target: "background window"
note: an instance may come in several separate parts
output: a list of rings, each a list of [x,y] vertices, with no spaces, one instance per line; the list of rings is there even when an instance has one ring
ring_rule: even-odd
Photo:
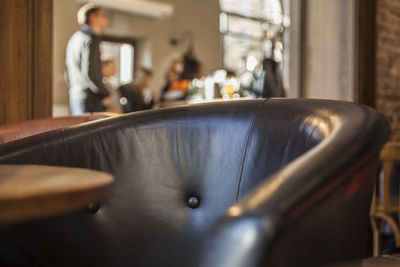
[[[223,59],[224,68],[234,71],[239,74],[244,71],[253,69],[254,64],[260,64],[264,58],[271,58],[280,63],[283,68],[284,78],[284,83],[288,85],[288,66],[284,63],[288,61],[288,54],[285,50],[289,41],[286,29],[290,24],[290,20],[288,12],[289,4],[289,0],[249,0],[245,1],[239,0],[220,0],[221,13],[220,16],[220,31],[222,35]]]
[[[100,46],[102,57],[115,59],[116,64],[117,68],[117,72],[115,76],[120,84],[123,84],[132,82],[134,78],[135,68],[135,42],[132,40],[128,42],[127,40],[122,40],[112,39],[112,37],[103,37],[103,41],[101,41]]]

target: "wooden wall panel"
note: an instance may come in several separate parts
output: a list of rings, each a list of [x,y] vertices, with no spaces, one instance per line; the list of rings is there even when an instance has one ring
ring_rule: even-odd
[[[52,26],[52,0],[0,0],[1,7],[0,10],[0,124],[51,116],[51,78],[51,59],[52,31],[50,30]],[[46,75],[42,74],[46,71]]]
[[[31,51],[28,46],[29,44],[26,40],[30,38],[29,25],[29,7],[26,0],[1,0],[0,17],[0,109],[0,123],[25,120],[30,118],[31,115],[28,104],[28,93],[30,85],[29,77],[30,73],[28,68]]]

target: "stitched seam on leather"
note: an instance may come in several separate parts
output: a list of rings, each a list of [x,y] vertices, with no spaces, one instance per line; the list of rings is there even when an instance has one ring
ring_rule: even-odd
[[[238,181],[236,197],[235,202],[236,204],[238,201],[240,190],[241,183],[242,179],[242,175],[243,173],[245,160],[246,158],[248,145],[249,141],[253,128],[254,121],[257,113],[260,111],[262,106],[271,98],[268,98],[259,105],[256,110],[255,110],[248,128],[246,141],[243,154],[240,172]]]

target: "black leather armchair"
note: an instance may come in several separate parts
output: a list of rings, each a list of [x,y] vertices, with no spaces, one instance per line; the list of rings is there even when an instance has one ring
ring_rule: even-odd
[[[388,136],[389,127],[382,115],[369,108],[345,102],[296,99],[271,99],[198,105],[134,113],[95,122],[77,127],[45,133],[0,146],[0,164],[41,164],[78,167],[107,171],[116,176],[112,196],[97,209],[89,209],[74,213],[0,228],[0,262],[27,266],[192,266],[211,267],[292,266],[313,266],[364,257],[370,203],[378,162],[378,153]]]

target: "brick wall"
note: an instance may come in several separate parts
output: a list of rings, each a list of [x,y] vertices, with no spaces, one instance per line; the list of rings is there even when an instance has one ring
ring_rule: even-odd
[[[400,0],[377,0],[377,18],[376,25],[377,29],[376,64],[376,106],[378,110],[385,114],[391,125],[392,131],[391,140],[400,141]]]

